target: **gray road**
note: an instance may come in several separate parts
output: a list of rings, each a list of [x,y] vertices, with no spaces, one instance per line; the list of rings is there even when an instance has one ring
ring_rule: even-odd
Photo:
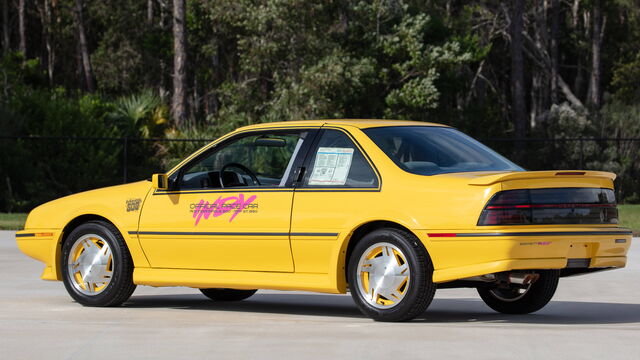
[[[0,359],[199,359],[204,358],[239,359],[319,359],[334,358],[357,359],[545,359],[640,359],[640,249],[635,238],[626,269],[561,280],[560,287],[552,303],[538,313],[524,316],[510,316],[494,313],[481,302],[472,289],[440,290],[429,310],[415,322],[396,324],[376,323],[362,316],[355,307],[350,296],[264,291],[241,303],[217,304],[209,301],[196,290],[185,288],[162,288],[138,287],[130,302],[120,308],[85,308],[71,301],[61,283],[38,280],[43,266],[17,251],[12,232],[0,232]]]

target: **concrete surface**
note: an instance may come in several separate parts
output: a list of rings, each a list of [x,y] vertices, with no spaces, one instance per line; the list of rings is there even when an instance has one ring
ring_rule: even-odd
[[[348,295],[327,295],[297,292],[260,291],[254,297],[239,303],[215,304],[193,289],[139,287],[125,306],[116,308],[85,308],[71,301],[61,283],[38,280],[42,265],[18,252],[12,232],[0,232],[0,359],[198,359],[209,358],[232,359],[322,359],[333,358],[356,359],[588,359],[640,359],[640,249],[635,238],[627,268],[584,276],[562,279],[554,300],[545,309],[533,315],[509,316],[496,313],[485,306],[472,289],[440,290],[428,311],[414,322],[394,324],[373,322],[360,314]]]

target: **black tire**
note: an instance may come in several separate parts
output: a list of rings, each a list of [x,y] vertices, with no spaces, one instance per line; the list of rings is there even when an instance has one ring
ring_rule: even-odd
[[[430,258],[424,246],[416,236],[409,232],[392,228],[382,228],[367,234],[357,243],[350,255],[348,266],[348,280],[351,294],[357,306],[361,312],[376,321],[395,322],[410,320],[423,313],[430,304],[434,296],[436,287],[432,280],[433,272],[433,266]],[[382,309],[374,307],[365,300],[358,286],[358,263],[366,250],[378,243],[389,243],[399,248],[406,259],[410,273],[410,279],[402,299],[391,308]]]
[[[504,300],[499,297],[495,291],[501,291],[499,290],[485,287],[477,288],[478,293],[482,299],[489,307],[498,312],[508,314],[526,314],[538,311],[544,307],[552,298],[557,288],[559,280],[559,270],[544,270],[536,272],[540,274],[539,278],[535,283],[531,284],[529,289],[520,297],[513,300]],[[502,296],[508,299],[508,291]]]
[[[258,290],[241,290],[237,289],[215,288],[210,288],[206,289],[199,289],[203,294],[212,300],[217,301],[240,301],[248,298],[255,294]]]
[[[121,234],[112,224],[102,221],[90,221],[79,226],[70,233],[62,246],[61,259],[60,263],[62,276],[65,287],[70,296],[79,303],[86,306],[106,307],[120,305],[129,299],[136,287],[133,281],[133,274],[134,264],[125,242]],[[111,250],[112,256],[112,273],[110,282],[106,286],[100,293],[93,295],[83,294],[73,285],[69,275],[68,262],[70,251],[77,240],[87,234],[96,234],[103,238],[108,244]]]

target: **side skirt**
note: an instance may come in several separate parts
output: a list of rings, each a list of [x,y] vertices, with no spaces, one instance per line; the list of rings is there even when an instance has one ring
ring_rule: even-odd
[[[141,268],[135,268],[133,276],[134,283],[138,285],[146,285],[159,287],[168,286],[181,286],[197,288],[223,288],[246,289],[263,289],[309,291],[337,294],[341,292],[331,283],[329,274],[307,273],[288,273],[266,272],[205,270],[185,269]]]

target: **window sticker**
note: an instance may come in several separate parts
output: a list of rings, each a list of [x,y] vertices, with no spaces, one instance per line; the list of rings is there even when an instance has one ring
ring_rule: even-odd
[[[316,156],[313,171],[309,179],[308,185],[345,185],[350,169],[352,161],[354,149],[349,148],[319,147]]]

